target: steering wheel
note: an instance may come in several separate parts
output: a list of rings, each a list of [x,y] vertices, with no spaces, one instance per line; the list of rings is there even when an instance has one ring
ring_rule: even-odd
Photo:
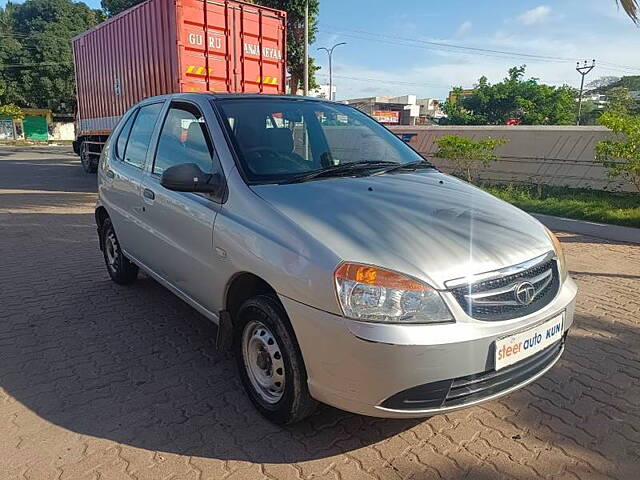
[[[274,158],[281,162],[286,162],[298,168],[295,169],[303,168],[303,170],[306,170],[304,164],[288,155],[277,151],[274,149],[269,147],[259,146],[260,147],[255,147],[245,150],[245,155],[249,155],[253,153],[257,153],[260,154],[260,159],[265,160],[270,157]]]
[[[245,154],[260,153],[262,157],[267,156],[278,156],[279,158],[280,154],[274,149],[269,147],[260,146],[258,147],[253,147],[248,149],[244,152]],[[266,153],[268,155],[262,155],[262,153]]]

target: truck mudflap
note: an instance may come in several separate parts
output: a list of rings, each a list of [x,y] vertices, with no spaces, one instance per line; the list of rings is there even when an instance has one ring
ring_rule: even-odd
[[[80,155],[80,148],[81,142],[77,140],[74,140],[72,143],[72,147],[74,152],[76,155]]]

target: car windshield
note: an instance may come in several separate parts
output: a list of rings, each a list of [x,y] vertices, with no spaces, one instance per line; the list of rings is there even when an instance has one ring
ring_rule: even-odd
[[[341,174],[367,174],[377,168],[406,164],[414,164],[425,161],[401,140],[374,120],[352,107],[333,103],[294,99],[253,99],[227,99],[217,101],[231,136],[247,179],[252,183],[281,183],[299,179],[306,180]]]

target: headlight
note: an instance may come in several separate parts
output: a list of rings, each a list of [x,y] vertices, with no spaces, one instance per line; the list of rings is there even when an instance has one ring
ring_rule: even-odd
[[[558,267],[561,281],[565,279],[567,274],[567,268],[566,261],[562,245],[554,233],[550,231],[546,226],[545,229],[553,244],[556,255],[558,262]]]
[[[344,315],[349,318],[368,321],[394,323],[436,323],[453,321],[453,318],[438,292],[429,286],[410,278],[394,272],[377,267],[350,263],[343,263],[334,273],[338,298]]]

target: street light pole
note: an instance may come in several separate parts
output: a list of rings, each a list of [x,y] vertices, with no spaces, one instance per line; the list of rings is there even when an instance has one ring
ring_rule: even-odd
[[[333,50],[338,46],[342,45],[346,45],[346,42],[342,42],[335,44],[330,48],[321,47],[317,50],[323,50],[328,53],[329,67],[329,100],[334,100],[333,92],[332,87],[333,86],[332,81],[332,58]]]
[[[309,16],[309,0],[306,0],[305,5],[304,32],[304,68],[303,91],[303,95],[308,97],[309,77],[309,57],[308,53],[309,33],[309,24],[308,20]]]
[[[584,83],[584,79],[587,74],[595,67],[596,60],[594,58],[591,65],[587,65],[586,59],[581,67],[578,61],[576,65],[576,69],[581,75],[581,84],[580,88],[578,109],[577,120],[577,125],[580,125],[581,116],[582,102]]]

